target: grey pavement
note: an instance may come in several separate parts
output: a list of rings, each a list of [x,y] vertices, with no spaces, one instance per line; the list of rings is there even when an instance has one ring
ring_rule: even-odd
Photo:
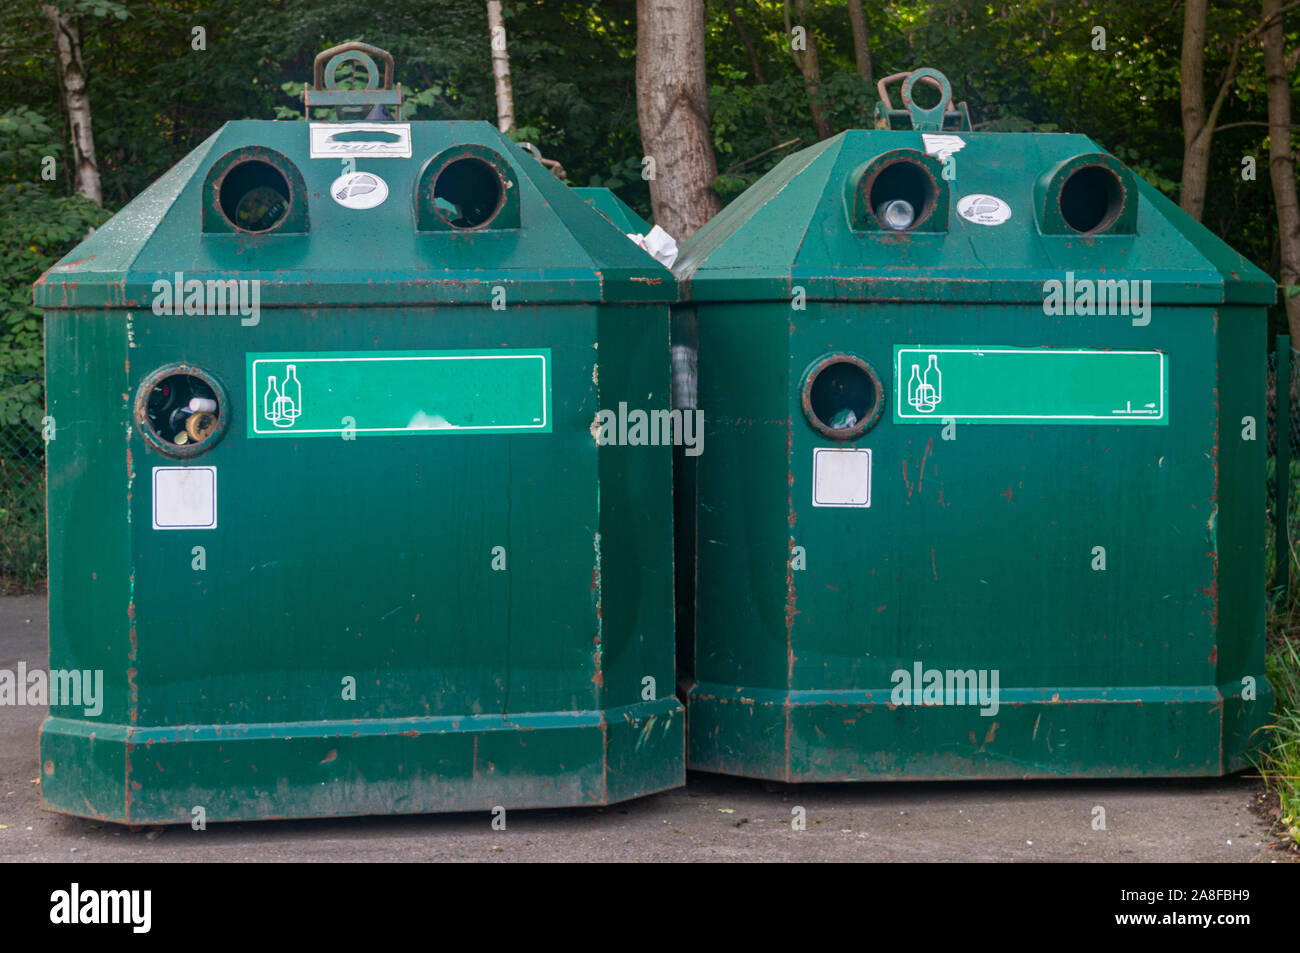
[[[489,814],[435,815],[209,825],[204,832],[182,827],[135,829],[46,813],[39,808],[37,734],[44,708],[0,706],[0,862],[29,861],[588,861],[1077,861],[1264,862],[1289,860],[1288,854],[1270,848],[1266,826],[1250,808],[1259,784],[1248,776],[1206,780],[823,784],[782,787],[749,780],[692,773],[682,789],[607,808],[510,812],[505,831],[492,830]],[[46,604],[43,596],[0,597],[0,669],[47,667]],[[794,807],[806,809],[806,831],[791,830]],[[1105,809],[1106,830],[1093,830],[1094,807]]]

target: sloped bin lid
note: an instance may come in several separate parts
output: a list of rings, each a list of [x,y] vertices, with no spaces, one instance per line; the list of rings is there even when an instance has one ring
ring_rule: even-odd
[[[666,269],[487,122],[340,123],[237,121],[226,124],[42,276],[35,288],[35,304],[48,308],[148,306],[155,281],[198,280],[260,279],[261,306],[490,303],[494,286],[504,286],[511,303],[667,302],[677,299],[676,281]]]
[[[684,243],[674,270],[686,295],[696,300],[787,300],[798,285],[810,300],[1042,303],[1045,282],[1073,276],[1097,280],[1149,280],[1155,304],[1272,304],[1276,287],[1268,276],[1087,137],[1073,134],[927,133],[910,130],[847,131],[787,158]],[[876,201],[891,194],[914,194],[919,221],[908,231],[892,231],[875,216]]]

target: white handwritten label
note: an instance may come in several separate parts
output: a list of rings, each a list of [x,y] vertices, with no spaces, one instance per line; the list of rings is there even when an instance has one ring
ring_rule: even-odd
[[[374,157],[379,158],[408,158],[412,157],[411,128],[409,123],[376,122],[342,123],[312,122],[310,126],[310,158]]]

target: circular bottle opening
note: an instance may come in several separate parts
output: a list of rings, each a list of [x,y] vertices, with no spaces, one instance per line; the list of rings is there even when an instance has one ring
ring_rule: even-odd
[[[820,359],[806,374],[802,390],[802,403],[805,414],[813,428],[832,439],[847,440],[858,437],[877,422],[883,409],[883,388],[877,374],[865,361],[853,355],[839,354]]]
[[[1110,226],[1118,218],[1123,206],[1123,189],[1119,177],[1109,169],[1096,165],[1082,168],[1070,174],[1065,180],[1061,188],[1059,199],[1061,213],[1066,224],[1076,231],[1085,234],[1102,230]]]
[[[484,160],[467,156],[448,163],[437,175],[434,185],[434,205],[442,216],[455,228],[470,229],[491,223],[504,205],[505,195],[501,179],[495,168]]]
[[[869,198],[870,208],[876,210],[887,207],[890,203],[899,201],[906,202],[915,213],[911,224],[903,228],[890,229],[904,231],[914,228],[929,217],[933,210],[936,197],[936,186],[929,174],[920,164],[906,159],[899,159],[886,165],[877,172],[871,186]],[[890,228],[883,220],[880,226]]]
[[[173,365],[158,370],[146,377],[138,389],[135,405],[136,424],[143,438],[155,448],[168,455],[180,457],[198,455],[216,444],[226,429],[226,399],[223,389],[211,376],[196,368]]]
[[[273,165],[265,161],[253,159],[238,163],[230,168],[222,179],[218,194],[220,210],[228,222],[238,230],[254,233],[269,231],[282,222],[287,215],[291,199],[289,183],[285,175]]]

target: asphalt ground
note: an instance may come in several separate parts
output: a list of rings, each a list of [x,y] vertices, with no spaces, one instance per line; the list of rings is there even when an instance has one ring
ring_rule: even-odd
[[[35,861],[79,862],[474,861],[962,861],[1263,862],[1292,860],[1296,855],[1280,849],[1254,805],[1261,789],[1258,780],[1242,775],[1219,779],[962,783],[870,783],[781,786],[693,772],[684,788],[606,808],[509,812],[505,830],[494,830],[490,814],[429,815],[207,825],[201,832],[186,827],[132,828],[52,814],[39,809],[38,728],[46,713],[43,707],[0,706],[0,862]],[[0,669],[47,668],[45,596],[0,597]],[[796,808],[804,808],[805,830],[791,827]],[[1105,828],[1097,829],[1098,807],[1104,810]]]

